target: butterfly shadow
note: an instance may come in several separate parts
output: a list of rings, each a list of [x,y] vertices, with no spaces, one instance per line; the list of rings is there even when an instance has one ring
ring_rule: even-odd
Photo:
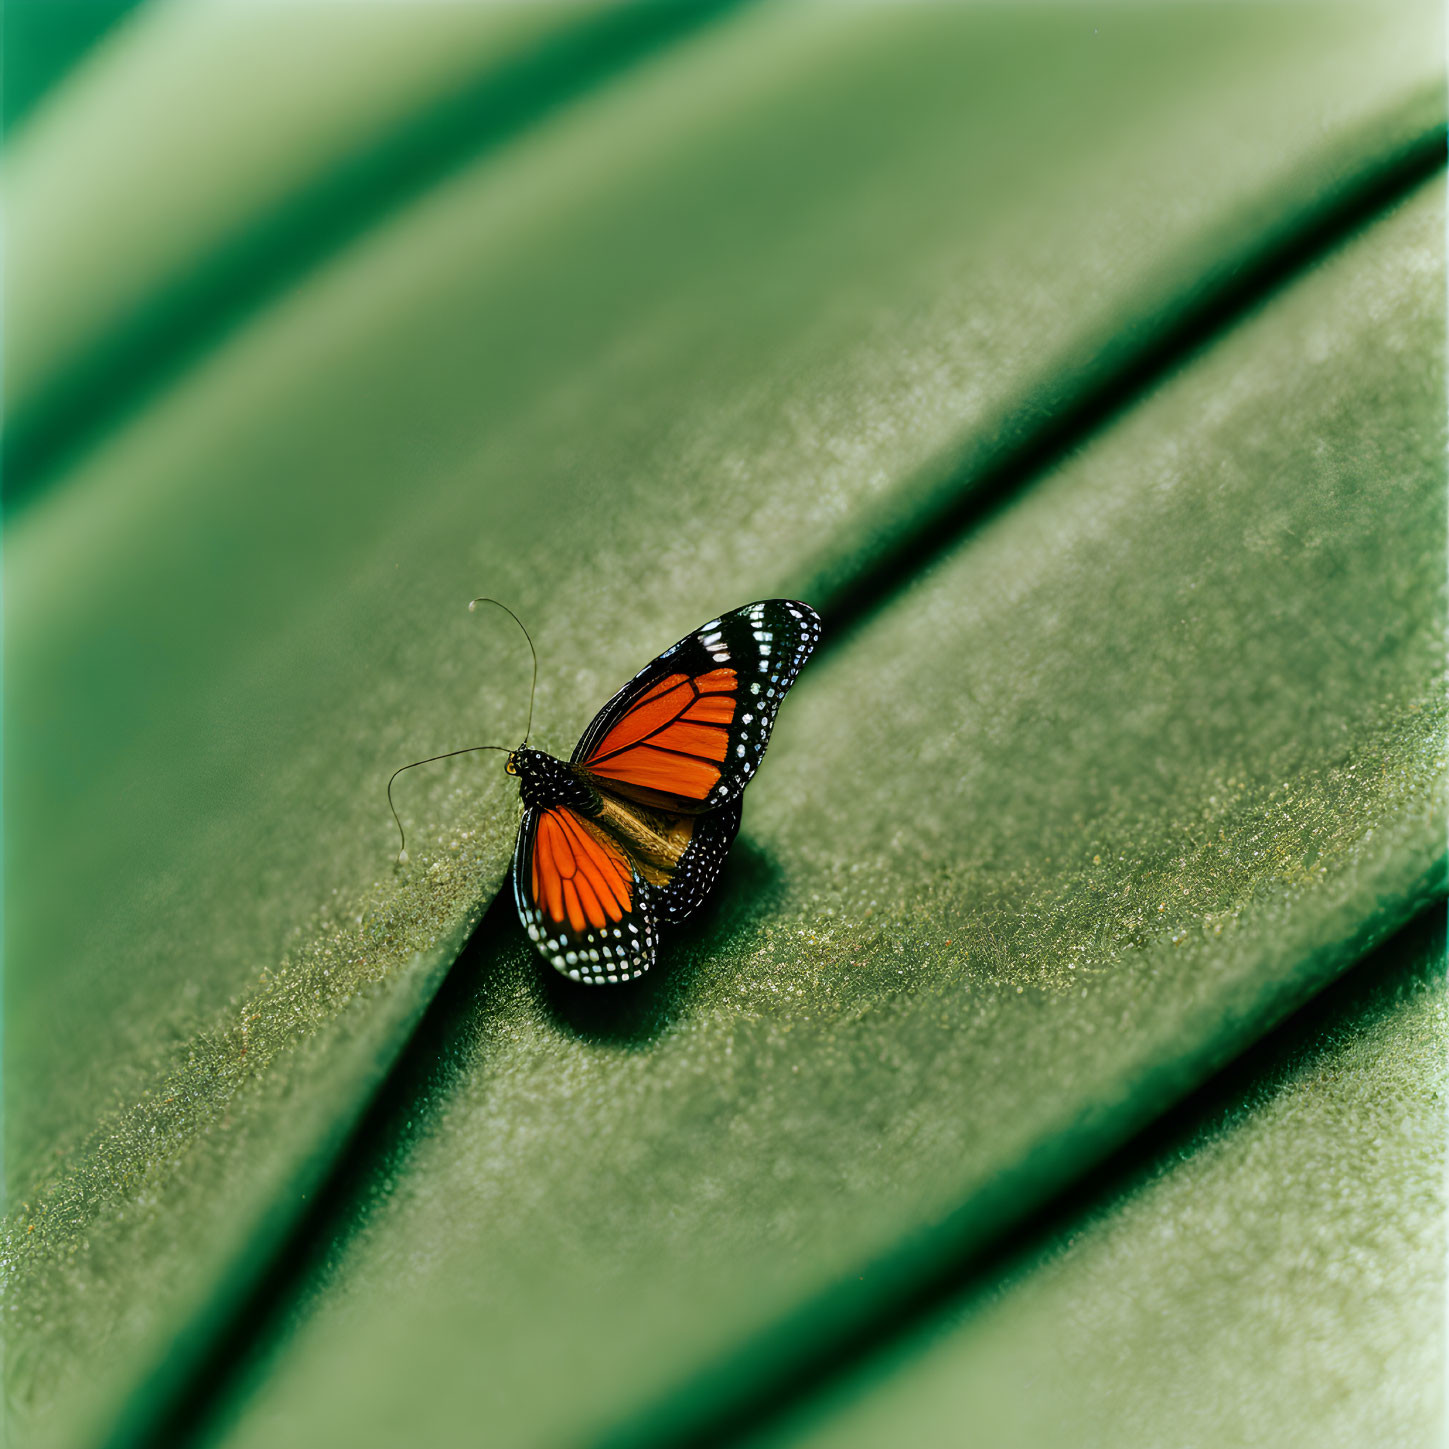
[[[774,856],[743,835],[737,839],[712,894],[703,907],[683,925],[662,928],[658,964],[637,981],[604,987],[582,985],[552,970],[540,969],[534,976],[535,1003],[559,1030],[582,1040],[642,1049],[648,1047],[661,1033],[690,1012],[702,981],[707,978],[723,947],[754,928],[762,909],[779,891],[783,874]]]

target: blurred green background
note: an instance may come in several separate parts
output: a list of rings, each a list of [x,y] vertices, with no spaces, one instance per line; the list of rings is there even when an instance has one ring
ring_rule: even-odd
[[[1444,1431],[1445,80],[1442,10],[1433,3],[438,3],[10,3],[4,7],[5,1384],[10,1441],[21,1445],[797,1442],[1432,1445]],[[382,783],[407,759],[521,733],[529,665],[517,635],[463,607],[478,592],[506,599],[540,645],[536,741],[564,755],[597,706],[652,654],[722,608],[780,593],[815,603],[827,635],[784,712],[715,906],[672,938],[652,980],[600,997],[545,977],[502,896],[518,809],[493,756],[464,757],[399,782],[412,860],[399,868]]]

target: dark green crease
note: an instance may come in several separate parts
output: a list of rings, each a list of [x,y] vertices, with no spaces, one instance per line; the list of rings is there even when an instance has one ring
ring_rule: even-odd
[[[301,1170],[280,1203],[306,1203],[299,1212],[288,1207],[260,1230],[258,1243],[237,1257],[237,1264],[265,1263],[263,1270],[235,1267],[201,1316],[178,1335],[172,1354],[135,1391],[102,1445],[109,1449],[157,1444],[184,1446],[204,1440],[216,1408],[267,1352],[300,1299],[299,1285],[315,1283],[344,1249],[384,1165],[406,1157],[415,1121],[431,1102],[443,1099],[456,1074],[467,1069],[474,1010],[510,964],[519,969],[561,1031],[643,1050],[690,998],[689,971],[672,971],[665,982],[642,982],[605,995],[533,970],[533,957],[518,936],[510,892],[496,895],[374,1093]],[[725,873],[719,897],[678,934],[697,938],[719,932],[766,888],[774,864],[747,839],[740,839]]]
[[[300,196],[261,213],[166,290],[137,306],[94,349],[67,368],[62,379],[7,422],[3,444],[3,508],[10,513],[23,506],[125,416],[139,411],[184,372],[199,353],[216,345],[280,291],[303,278],[378,221],[464,165],[510,141],[558,109],[739,4],[744,0],[632,0],[629,4],[598,6],[498,69],[491,67],[454,92],[441,94],[369,146],[344,157]]]
[[[61,5],[52,0],[7,0],[0,8],[0,69],[0,125],[7,138],[44,97],[139,4],[139,0],[69,0]]]
[[[854,1373],[884,1367],[945,1312],[960,1313],[959,1304],[991,1296],[1042,1251],[1043,1244],[1060,1239],[1191,1148],[1204,1131],[1229,1115],[1237,1103],[1255,1098],[1349,1023],[1362,1030],[1390,1013],[1406,982],[1443,972],[1447,921],[1441,903],[1428,906],[1405,926],[1365,954],[1340,977],[1252,1044],[1242,1054],[1139,1130],[1033,1212],[1024,1213],[978,1252],[965,1254],[955,1263],[942,1263],[920,1288],[821,1356],[813,1368],[781,1385],[778,1394],[741,1407],[719,1435],[693,1435],[691,1444],[724,1443],[743,1437],[773,1443],[771,1431],[798,1412],[808,1415],[825,1393]]]
[[[940,459],[889,504],[854,521],[803,578],[789,581],[800,596],[814,600],[828,623],[825,644],[837,643],[882,602],[906,586],[939,555],[985,523],[1026,486],[1134,406],[1146,391],[1186,364],[1235,323],[1258,308],[1316,260],[1350,240],[1445,166],[1446,154],[1445,92],[1440,86],[1419,99],[1418,109],[1437,114],[1435,122],[1388,153],[1366,161],[1237,253],[1227,251],[1189,290],[1125,333],[1077,373],[1052,378],[1045,393],[1025,398],[992,434],[972,438],[969,453]]]
[[[506,890],[496,896],[371,1097],[359,1105],[351,1123],[340,1123],[332,1143],[303,1166],[291,1191],[279,1195],[280,1201],[306,1204],[299,1210],[288,1207],[284,1225],[270,1224],[257,1235],[265,1240],[236,1255],[234,1266],[201,1315],[178,1335],[171,1355],[138,1384],[103,1443],[104,1449],[136,1449],[148,1445],[185,1445],[197,1441],[218,1399],[223,1399],[260,1344],[285,1317],[298,1285],[314,1271],[318,1250],[336,1241],[337,1226],[354,1204],[367,1198],[369,1178],[379,1162],[395,1151],[400,1127],[410,1119],[418,1101],[438,1086],[459,1054],[449,1049],[468,1016],[465,1007],[486,983],[490,944],[511,934],[513,905]]]

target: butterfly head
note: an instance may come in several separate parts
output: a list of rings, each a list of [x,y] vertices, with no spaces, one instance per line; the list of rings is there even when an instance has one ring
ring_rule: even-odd
[[[542,776],[550,772],[550,766],[556,766],[560,763],[544,752],[522,745],[508,753],[505,767],[507,773],[525,780]]]

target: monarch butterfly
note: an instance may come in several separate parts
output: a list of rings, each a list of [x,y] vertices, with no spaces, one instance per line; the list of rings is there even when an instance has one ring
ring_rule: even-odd
[[[820,616],[799,600],[766,600],[749,604],[711,620],[657,656],[602,707],[565,763],[523,744],[507,753],[506,771],[519,779],[523,810],[512,867],[514,897],[522,926],[544,959],[566,977],[588,984],[618,983],[642,976],[655,962],[659,925],[680,923],[697,910],[712,889],[740,824],[743,792],[760,763],[781,701],[820,639]]]

